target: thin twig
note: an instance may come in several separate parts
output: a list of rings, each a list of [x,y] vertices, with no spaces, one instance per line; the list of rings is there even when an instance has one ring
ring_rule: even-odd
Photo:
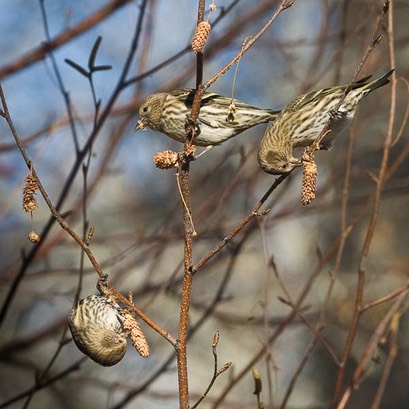
[[[59,373],[47,379],[43,380],[39,383],[18,395],[0,404],[0,408],[4,408],[30,395],[34,392],[45,388],[53,384],[58,381],[67,377],[67,375],[79,369],[82,363],[88,359],[87,357],[83,357]]]
[[[124,88],[124,83],[134,57],[138,44],[142,28],[142,24],[145,12],[147,0],[142,0],[138,20],[132,40],[131,39],[130,49],[126,59],[116,87],[107,103],[105,108],[101,113],[98,123],[81,150],[77,155],[75,162],[67,176],[65,183],[56,202],[54,209],[58,212],[61,208],[67,197],[83,161],[98,135],[108,117],[115,102]],[[3,322],[19,286],[31,262],[35,257],[38,251],[45,239],[48,235],[55,221],[55,214],[49,218],[40,235],[42,239],[38,245],[32,247],[30,251],[25,257],[21,266],[6,296],[0,312],[0,327]],[[9,126],[15,138],[17,134],[9,114]],[[27,155],[23,155],[26,165],[30,167],[30,161]],[[93,265],[96,262],[91,253],[87,255]],[[18,147],[21,153],[23,147],[19,138],[19,143]],[[4,106],[5,100],[4,95],[2,91],[2,100]],[[65,229],[66,223],[60,226]],[[75,238],[74,239],[81,245]]]
[[[399,289],[392,292],[384,296],[367,303],[361,309],[361,313],[363,313],[372,308],[379,305],[391,300],[395,298],[405,291],[409,288],[409,279],[404,286]]]
[[[293,321],[306,298],[310,292],[314,282],[320,273],[322,269],[333,255],[338,247],[338,243],[336,243],[329,248],[307,280],[298,297],[295,301],[292,309],[288,315],[279,323],[274,331],[270,336],[267,343],[271,345],[274,344],[283,332],[286,327]],[[211,409],[215,409],[221,405],[225,400],[226,397],[231,390],[251,369],[264,355],[266,350],[266,345],[263,345],[262,348],[255,352],[254,356],[250,360],[231,380],[230,382],[218,397]]]
[[[190,329],[188,336],[189,341],[203,326],[213,315],[215,310],[223,298],[228,285],[231,279],[234,268],[236,266],[238,258],[237,256],[242,246],[248,237],[249,236],[244,236],[237,246],[237,251],[235,251],[230,259],[223,278],[215,295],[209,302],[209,306],[203,312],[199,319]],[[119,402],[111,409],[120,409],[124,407],[142,392],[148,388],[151,384],[157,380],[159,375],[165,372],[174,361],[175,354],[171,353],[168,357],[152,375],[141,385],[130,392]]]
[[[318,341],[318,337],[314,335],[311,340],[309,345],[308,345],[303,357],[292,377],[281,404],[279,409],[286,409],[288,401],[295,386],[296,382],[309,360],[316,345]]]
[[[238,54],[227,64],[205,83],[202,90],[206,90],[231,68],[236,62],[240,60],[243,55],[251,48],[271,25],[281,12],[289,8],[293,5],[295,0],[293,1],[282,0],[278,8],[274,14],[256,35],[247,41]]]
[[[391,99],[391,105],[387,135],[384,142],[383,155],[377,179],[375,193],[373,208],[361,254],[361,258],[358,269],[358,281],[356,287],[355,306],[348,334],[345,343],[340,366],[337,374],[335,388],[333,398],[333,406],[338,401],[345,375],[346,363],[350,355],[357,330],[363,301],[366,267],[366,262],[379,214],[382,189],[389,156],[389,152],[392,140],[392,136],[395,113],[396,87],[394,76],[392,76]],[[369,55],[378,43],[380,38],[379,33],[389,8],[389,2],[385,1],[382,12],[374,31],[371,42],[366,51],[362,60],[354,74],[353,81],[362,68]],[[391,24],[392,10],[389,10],[389,22]],[[390,44],[390,38],[388,38],[388,44]],[[340,104],[337,105],[336,110],[339,108]],[[390,31],[387,37],[391,36]],[[392,26],[389,26],[389,30],[391,30]],[[395,63],[391,59],[391,64]]]
[[[8,106],[3,91],[1,84],[0,85],[0,99],[2,103],[4,112],[4,117],[7,122],[22,156],[27,164],[33,175],[37,180],[39,190],[50,211],[62,229],[66,231],[84,251],[95,270],[102,280],[107,278],[89,247],[85,243],[82,239],[70,226],[64,219],[54,206],[50,199],[37,174],[33,165],[21,143],[8,110]],[[163,337],[174,345],[176,345],[176,342],[170,334],[163,329],[129,301],[126,297],[122,296],[116,289],[109,285],[109,288],[117,298],[132,310],[143,320]]]
[[[131,2],[131,0],[113,0],[101,8],[75,26],[65,31],[61,34],[50,41],[48,41],[12,62],[0,68],[0,80],[7,76],[29,66],[38,61],[42,60],[46,57],[50,50],[54,50],[62,46],[74,38],[80,35],[104,20],[118,9],[126,4]]]
[[[380,382],[376,392],[374,400],[371,409],[379,409],[386,387],[386,385],[389,379],[393,365],[396,359],[398,352],[398,340],[399,326],[400,314],[398,311],[393,317],[391,321],[390,330],[390,335],[389,337],[390,341],[389,351]]]
[[[365,367],[373,355],[377,347],[387,330],[388,326],[396,313],[398,312],[402,304],[409,295],[409,288],[407,290],[401,293],[377,327],[370,339],[367,347],[363,353],[358,363],[354,372],[350,383],[343,393],[336,408],[337,409],[344,409],[351,395],[352,391],[358,388],[363,374]]]
[[[178,170],[175,175],[176,181],[177,186],[180,197],[185,210],[191,223],[192,235],[196,237],[197,233],[194,226],[193,219],[191,213],[191,209],[189,209],[184,199],[179,178],[180,174]]]
[[[193,275],[202,267],[236,236],[253,218],[267,213],[260,212],[260,209],[269,197],[274,190],[287,178],[289,174],[284,174],[275,179],[275,180],[271,187],[267,191],[251,211],[231,232],[231,233],[218,243],[208,254],[191,266],[190,270]]]
[[[213,339],[212,350],[214,361],[213,375],[206,389],[196,402],[189,409],[194,409],[198,407],[200,403],[204,400],[209,392],[213,386],[218,376],[225,372],[231,365],[231,363],[225,364],[222,368],[218,369],[218,364],[217,347],[219,340],[219,331],[216,331]]]

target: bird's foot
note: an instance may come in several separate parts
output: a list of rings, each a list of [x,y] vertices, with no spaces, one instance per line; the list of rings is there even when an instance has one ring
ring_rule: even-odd
[[[209,152],[212,148],[213,150],[214,145],[211,145],[207,146],[201,153],[196,156],[194,156],[195,161],[197,159],[203,155],[207,152]]]
[[[201,133],[201,130],[199,126],[197,121],[193,121],[189,116],[186,116],[185,123],[185,130],[191,134],[192,138],[193,138]]]

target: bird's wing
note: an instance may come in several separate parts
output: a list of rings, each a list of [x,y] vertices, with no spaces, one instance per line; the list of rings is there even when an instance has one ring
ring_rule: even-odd
[[[192,109],[193,101],[195,96],[196,90],[191,88],[185,88],[187,89],[176,90],[171,92],[172,95],[185,104],[188,109]],[[212,101],[216,99],[224,99],[219,95],[212,92],[204,92],[201,101],[201,107],[211,104]]]
[[[303,108],[309,104],[313,104],[321,100],[331,93],[335,96],[337,92],[341,95],[344,91],[348,85],[341,85],[333,87],[326,88],[308,93],[300,96],[291,101],[285,109],[293,112]],[[372,76],[367,76],[353,83],[352,88],[350,89],[355,89],[365,85],[368,80]]]

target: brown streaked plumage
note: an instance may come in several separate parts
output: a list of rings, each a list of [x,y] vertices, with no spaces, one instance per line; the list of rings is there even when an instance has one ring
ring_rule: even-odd
[[[127,345],[125,333],[122,326],[123,317],[119,313],[119,306],[112,301],[100,295],[91,295],[79,301],[72,311],[68,319],[69,327],[76,345],[81,351],[93,360],[103,366],[112,366],[119,362],[125,354]]]
[[[301,160],[294,158],[292,153],[294,148],[310,146],[320,134],[328,120],[332,115],[330,133],[324,137],[320,149],[331,149],[334,140],[352,121],[359,102],[372,91],[389,83],[389,79],[394,69],[379,78],[368,83],[370,77],[366,77],[354,83],[337,112],[334,115],[333,111],[348,85],[339,86],[323,89],[302,95],[294,99],[283,109],[274,122],[270,124],[266,130],[258,151],[258,158],[259,166],[266,172],[272,174],[281,174],[290,172],[296,167],[301,165]]]
[[[280,112],[267,109],[261,109],[247,104],[238,100],[218,95],[212,92],[204,92],[202,99],[195,137],[193,144],[199,146],[211,146],[218,145],[248,129],[259,124],[273,121]],[[149,95],[143,102],[139,109],[139,120],[136,128],[141,130],[145,127],[161,132],[173,139],[183,143],[186,135],[185,126],[187,117],[191,112],[195,89],[182,89],[169,92],[160,92]]]

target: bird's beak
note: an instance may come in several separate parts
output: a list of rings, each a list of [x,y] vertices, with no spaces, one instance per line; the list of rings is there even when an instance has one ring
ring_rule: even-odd
[[[294,158],[293,156],[289,162],[292,166],[293,168],[297,167],[302,166],[302,159],[300,158]]]
[[[145,123],[143,119],[139,119],[134,129],[134,133],[135,132],[142,129],[142,130],[146,129],[145,127]]]

